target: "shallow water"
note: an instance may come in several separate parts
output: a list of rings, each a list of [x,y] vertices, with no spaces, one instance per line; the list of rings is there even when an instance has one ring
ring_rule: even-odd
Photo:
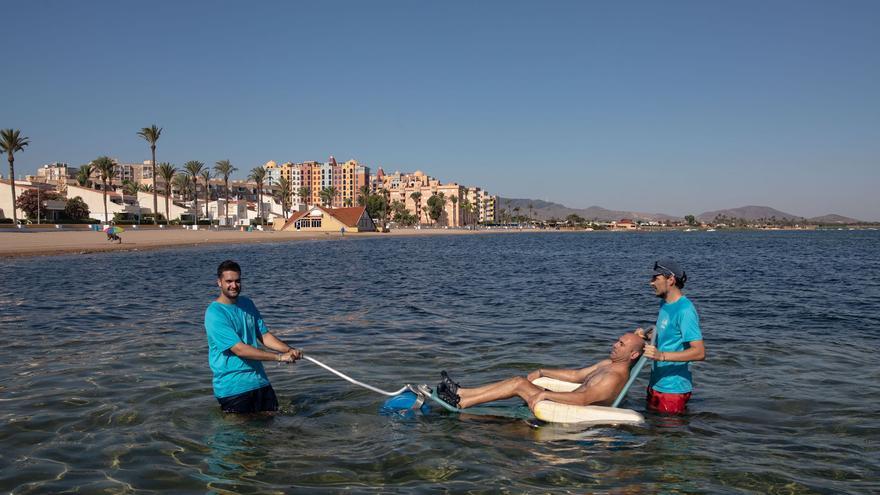
[[[827,232],[604,233],[495,235],[345,240],[0,260],[0,329],[6,341],[0,352],[0,491],[18,493],[98,492],[253,493],[282,492],[410,492],[813,493],[880,491],[879,420],[880,373],[875,338],[880,327],[880,236],[877,231]],[[216,295],[213,272],[221,259],[234,258],[244,265],[244,292],[256,301],[273,332],[323,361],[369,383],[390,390],[407,383],[435,383],[442,368],[466,386],[525,373],[539,366],[577,366],[603,358],[618,333],[653,322],[657,307],[646,276],[655,258],[668,252],[684,262],[690,278],[686,291],[700,311],[709,360],[694,366],[696,389],[687,416],[672,418],[648,414],[645,427],[593,428],[530,427],[524,421],[437,413],[411,418],[379,415],[382,397],[344,382],[310,363],[266,367],[284,409],[272,419],[223,417],[212,396],[202,318],[205,307]],[[624,405],[643,412],[644,373]]]

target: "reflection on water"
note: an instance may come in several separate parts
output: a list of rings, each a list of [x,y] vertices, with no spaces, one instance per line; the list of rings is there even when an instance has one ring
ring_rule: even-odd
[[[716,233],[712,234],[537,234],[311,242],[11,260],[0,261],[6,283],[0,290],[0,328],[5,339],[0,358],[0,490],[21,493],[93,492],[256,493],[300,491],[468,491],[654,493],[660,492],[755,493],[872,493],[880,490],[876,449],[880,426],[876,413],[880,367],[872,355],[880,319],[880,264],[877,232]],[[584,428],[568,425],[535,426],[518,419],[450,414],[380,415],[383,397],[351,385],[309,363],[266,367],[283,407],[277,417],[224,417],[212,396],[201,316],[217,290],[211,277],[218,261],[230,257],[243,262],[245,292],[256,301],[273,331],[330,365],[382,389],[395,389],[406,383],[436,383],[443,368],[466,386],[502,379],[542,366],[575,367],[601,359],[618,333],[652,322],[658,305],[648,289],[647,266],[664,252],[682,259],[690,276],[687,291],[700,311],[710,360],[695,365],[696,391],[686,417],[668,417],[647,413],[644,427]],[[644,411],[644,380],[634,386],[624,406]],[[499,403],[499,410],[514,410],[518,400]]]

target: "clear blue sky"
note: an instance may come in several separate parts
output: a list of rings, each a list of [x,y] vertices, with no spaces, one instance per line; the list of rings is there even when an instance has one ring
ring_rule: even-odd
[[[154,122],[165,129],[158,145],[158,161],[229,160],[244,172],[267,161],[353,159],[390,171],[421,169],[443,180],[482,186],[499,195],[551,200],[575,207],[591,206],[681,215],[753,204],[770,206],[801,216],[833,213],[880,221],[880,2],[872,1],[505,2],[270,2],[120,1],[5,1],[2,28],[5,51],[0,71],[3,99],[0,127],[20,128],[33,144],[16,158],[17,171],[24,175],[53,160],[79,165],[104,154],[133,162],[149,159],[149,146],[134,133]]]

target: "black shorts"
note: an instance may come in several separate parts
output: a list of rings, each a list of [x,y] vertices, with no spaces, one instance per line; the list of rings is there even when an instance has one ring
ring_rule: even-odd
[[[230,413],[252,413],[278,410],[278,403],[276,395],[272,387],[268,385],[261,388],[253,390],[237,395],[221,398],[217,398],[223,412]]]

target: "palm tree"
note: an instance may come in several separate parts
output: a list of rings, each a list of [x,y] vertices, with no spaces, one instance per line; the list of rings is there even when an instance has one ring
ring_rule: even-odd
[[[287,213],[291,205],[292,187],[290,180],[285,177],[281,177],[277,183],[279,187],[278,193],[280,197],[280,202],[282,206],[282,212],[286,222],[288,217]]]
[[[139,190],[138,184],[128,180],[123,181],[123,185],[122,189],[124,194],[131,196],[135,196],[136,197]]]
[[[452,196],[449,198],[452,203],[453,209],[453,224],[454,226],[458,226],[456,222],[456,213],[457,211],[456,206],[458,202],[458,197],[456,196]]]
[[[529,214],[529,220],[530,224],[532,222],[533,212],[533,205],[531,202],[528,204]]]
[[[184,167],[185,171],[189,174],[193,188],[194,210],[194,225],[197,225],[198,209],[198,197],[197,193],[198,179],[204,168],[204,163],[196,160],[185,162]]]
[[[333,186],[327,187],[330,200],[330,202],[329,206],[332,206],[334,201],[337,197],[339,193],[338,189]]]
[[[438,206],[437,211],[437,218],[433,218],[435,225],[442,217],[446,205],[447,199],[443,192],[439,192],[434,195],[436,197],[435,204]]]
[[[365,185],[360,188],[359,193],[357,200],[359,206],[365,206],[367,199],[370,194],[370,185]]]
[[[421,209],[420,200],[422,196],[421,192],[414,192],[409,196],[415,201],[415,212],[417,216],[417,223],[421,225]]]
[[[24,147],[29,146],[29,138],[20,135],[20,130],[4,129],[0,133],[0,152],[6,152],[9,165],[10,182],[12,198],[12,205],[13,223],[17,225],[17,214],[15,204],[16,200],[15,185],[14,162],[14,152],[23,151]]]
[[[263,188],[265,184],[267,173],[266,169],[262,166],[260,166],[253,168],[248,178],[256,183],[258,194],[258,215],[261,221],[261,224],[265,224],[265,220],[263,218],[263,203],[262,199],[263,193]]]
[[[311,189],[306,186],[302,186],[297,189],[297,193],[300,198],[301,202],[307,206],[310,199]]]
[[[320,196],[325,206],[330,207],[333,199],[337,194],[337,189],[332,186],[321,189]]]
[[[108,223],[107,196],[107,192],[108,182],[112,182],[116,175],[116,170],[114,162],[108,156],[101,156],[94,160],[92,164],[96,170],[102,183],[102,190],[104,209],[105,223]]]
[[[162,132],[162,128],[158,127],[155,124],[150,127],[142,128],[137,134],[150,144],[152,159],[151,165],[154,184],[156,180],[156,144]],[[156,191],[154,187],[153,194],[153,212],[154,224],[158,222],[156,214],[158,207]]]
[[[209,216],[208,209],[210,198],[210,186],[209,182],[212,177],[211,170],[206,168],[200,174],[205,183],[205,217],[208,218]]]
[[[191,184],[190,177],[187,173],[178,173],[172,177],[172,185],[177,188],[180,193],[180,197],[182,201],[187,201],[189,189]]]
[[[220,160],[215,163],[214,169],[218,177],[222,177],[224,182],[225,206],[225,224],[229,225],[228,213],[229,191],[228,183],[230,175],[238,169],[233,166],[229,160]]]
[[[462,219],[462,225],[465,226],[467,225],[470,219],[470,215],[469,214],[471,205],[469,201],[466,196],[460,199],[460,213],[463,214]]]
[[[382,201],[383,219],[383,225],[382,229],[383,233],[385,232],[389,232],[388,226],[388,222],[390,199],[390,190],[383,188],[382,191],[382,195],[383,203]]]
[[[79,185],[83,187],[90,187],[91,177],[94,172],[94,168],[91,163],[80,166],[78,171],[76,175],[76,180]]]
[[[163,179],[165,188],[165,205],[166,213],[165,217],[166,223],[170,221],[170,212],[169,199],[171,194],[172,182],[177,172],[176,166],[175,168],[171,163],[164,162],[158,165],[158,175]]]

